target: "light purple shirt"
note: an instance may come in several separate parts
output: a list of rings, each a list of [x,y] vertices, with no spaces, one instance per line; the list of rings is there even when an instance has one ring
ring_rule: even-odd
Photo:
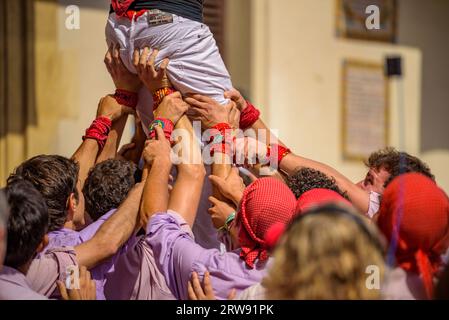
[[[57,247],[68,247],[66,246],[74,247],[83,243],[91,239],[106,220],[110,218],[117,210],[113,209],[85,228],[81,231],[77,231],[65,228],[55,231],[49,233],[49,243],[45,250],[48,250]],[[114,272],[114,265],[118,258],[126,250],[127,244],[123,248],[112,257],[90,270],[91,272],[92,278],[96,283],[97,300],[105,300],[104,289],[107,274],[113,272]],[[61,271],[65,273],[65,270]]]
[[[46,296],[39,294],[31,289],[31,287],[24,274],[17,270],[13,268],[4,265],[0,275],[0,300],[49,300]]]
[[[154,215],[147,226],[147,241],[153,250],[158,266],[165,278],[168,286],[177,299],[187,300],[187,284],[193,271],[197,272],[201,279],[205,272],[209,271],[214,292],[217,299],[226,299],[233,288],[238,293],[255,284],[260,282],[266,273],[266,263],[257,263],[254,269],[248,268],[245,263],[239,256],[240,250],[222,253],[217,249],[205,249],[195,243],[191,229],[181,216],[174,211]]]
[[[384,300],[426,300],[426,294],[424,286],[421,277],[417,274],[407,272],[400,267],[396,267],[386,273],[385,280],[381,289],[382,296]]]
[[[145,236],[135,237],[134,243],[129,245],[127,252],[121,255],[117,260],[114,266],[114,273],[107,273],[107,278],[104,290],[105,295],[108,300],[174,300],[175,298],[168,287],[165,280],[156,263],[153,251],[145,240]]]
[[[57,280],[65,282],[65,270],[70,266],[77,265],[76,254],[73,247],[65,247],[63,248],[56,248],[46,251],[46,253],[33,260],[26,276],[28,282],[33,290],[47,297],[56,298],[60,296],[56,283]]]

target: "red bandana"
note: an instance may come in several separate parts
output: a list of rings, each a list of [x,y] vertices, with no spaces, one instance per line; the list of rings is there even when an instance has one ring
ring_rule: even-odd
[[[256,260],[265,261],[268,259],[268,254],[265,236],[270,227],[277,223],[287,224],[292,218],[295,212],[296,200],[294,195],[284,183],[274,178],[263,178],[257,180],[245,189],[240,206],[240,210],[237,215],[237,223],[241,223],[239,235],[239,242],[242,250],[240,256],[246,263],[248,267],[253,268]]]
[[[135,0],[112,0],[112,6],[114,10],[114,11],[117,15],[122,17],[125,16],[127,11],[131,5],[134,1]]]
[[[352,207],[352,204],[338,193],[332,190],[326,189],[316,188],[318,189],[313,189],[306,192],[301,195],[298,199],[296,209],[296,214],[301,214],[311,208],[315,206],[322,205],[330,203],[340,203]]]
[[[392,181],[383,194],[381,206],[379,213],[378,226],[385,235],[390,243],[397,238],[395,253],[397,265],[407,271],[421,274],[428,298],[432,298],[433,286],[433,277],[441,265],[441,255],[448,249],[449,233],[449,200],[446,194],[430,179],[418,173],[411,173],[401,175]]]
[[[321,189],[317,188],[308,191],[301,195],[297,201],[296,208],[296,214],[302,214],[313,207],[332,203],[343,204],[352,207],[351,203],[335,191],[327,189]],[[288,225],[281,223],[276,223],[266,232],[265,239],[267,247],[271,250],[273,250],[279,241],[280,238],[284,233]]]

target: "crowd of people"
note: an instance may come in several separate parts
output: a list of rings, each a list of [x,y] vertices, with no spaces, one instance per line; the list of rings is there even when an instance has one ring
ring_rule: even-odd
[[[111,42],[104,61],[116,87],[116,93],[100,99],[95,118],[83,137],[81,144],[70,158],[57,155],[39,155],[22,163],[12,172],[0,194],[0,299],[128,300],[289,299],[418,299],[449,298],[449,271],[446,266],[449,246],[449,198],[437,184],[429,167],[418,158],[391,148],[373,152],[366,163],[368,173],[359,183],[354,183],[331,166],[299,155],[273,136],[261,117],[259,110],[234,89],[227,90],[220,99],[192,91],[178,82],[182,80],[166,73],[172,60],[158,58],[161,50],[146,48],[133,48],[132,61],[136,75],[122,58],[122,48]],[[135,118],[135,134],[131,141],[118,150],[129,115]],[[143,90],[153,93],[147,102],[138,93]],[[138,108],[146,108],[146,115],[141,114]],[[208,79],[198,79],[199,85]]]

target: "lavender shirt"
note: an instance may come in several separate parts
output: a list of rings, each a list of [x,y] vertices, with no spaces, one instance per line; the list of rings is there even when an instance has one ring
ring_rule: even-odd
[[[31,287],[24,274],[17,270],[3,265],[3,269],[0,273],[0,300],[49,300],[45,296],[33,291]]]
[[[73,247],[65,247],[63,248],[56,248],[47,250],[45,254],[41,254],[39,257],[33,260],[26,276],[28,282],[34,291],[47,297],[58,298],[60,295],[57,289],[56,280],[65,281],[65,271],[68,266],[77,265],[76,254]]]
[[[254,269],[248,268],[245,263],[239,256],[239,250],[222,253],[217,249],[205,249],[195,243],[191,229],[181,216],[174,211],[154,215],[147,227],[147,241],[155,254],[156,262],[160,270],[165,277],[168,286],[177,299],[187,300],[187,284],[192,271],[196,271],[201,279],[206,271],[210,272],[212,285],[217,299],[227,299],[228,295],[232,289],[236,289],[238,293],[255,284],[260,282],[266,273],[265,268],[268,263],[257,263]]]
[[[384,282],[381,288],[382,296],[384,300],[423,300],[427,299],[425,289],[422,280],[418,274],[407,272],[399,267],[387,271]]]
[[[105,295],[108,300],[174,300],[175,298],[168,287],[165,280],[156,263],[153,251],[148,244],[146,240],[146,236],[135,237],[134,243],[129,245],[127,252],[121,255],[116,262],[114,266],[115,269],[113,273],[108,273],[104,291]]]
[[[57,247],[68,247],[66,246],[74,247],[83,243],[91,239],[96,233],[103,223],[115,213],[117,209],[113,209],[79,232],[69,229],[65,229],[65,228],[55,231],[49,233],[49,243],[45,250],[48,250]],[[113,272],[114,272],[114,265],[121,253],[126,252],[127,244],[113,256],[89,271],[91,271],[92,278],[96,283],[97,300],[105,300],[104,289],[107,274]],[[65,269],[60,271],[65,272]]]

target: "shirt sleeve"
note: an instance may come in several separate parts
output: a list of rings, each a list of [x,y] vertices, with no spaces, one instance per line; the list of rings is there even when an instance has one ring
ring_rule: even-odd
[[[57,286],[56,281],[58,280],[65,281],[65,275],[67,267],[70,266],[77,265],[76,258],[76,254],[73,247],[66,247],[64,248],[55,248],[48,251],[38,259],[34,259],[27,274],[27,279],[31,287],[34,291],[46,296],[54,298],[59,296],[58,290],[56,290]]]
[[[113,209],[101,217],[96,221],[95,221],[83,229],[83,230],[79,231],[79,235],[82,240],[82,242],[85,242],[93,238],[93,237],[100,228],[105,222],[107,220],[116,212],[116,209]]]
[[[207,255],[211,250],[205,249],[195,243],[192,231],[188,225],[180,215],[174,212],[156,214],[148,223],[146,241],[154,252],[156,263],[164,276],[168,286],[177,299],[184,299],[187,295],[187,285],[192,269],[192,264],[202,256]]]

